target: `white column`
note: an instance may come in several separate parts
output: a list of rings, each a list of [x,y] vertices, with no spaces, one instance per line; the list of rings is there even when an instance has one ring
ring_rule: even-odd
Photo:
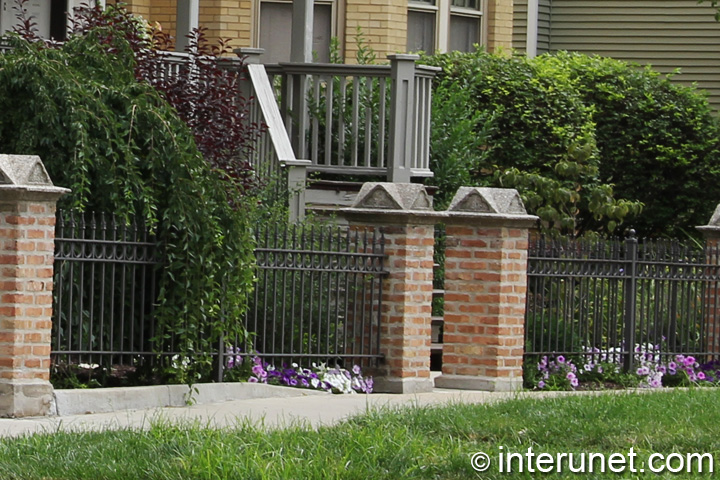
[[[539,0],[528,0],[527,24],[526,43],[526,53],[529,58],[534,58],[537,54],[538,23],[539,7]]]
[[[293,0],[293,7],[292,29],[291,40],[291,53],[290,62],[309,63],[312,61],[313,19],[314,0]]]
[[[176,37],[176,50],[181,52],[185,50],[189,43],[186,35],[194,29],[199,28],[199,0],[177,0],[177,5],[176,16],[177,20]]]
[[[437,28],[437,39],[436,52],[441,53],[449,51],[450,42],[449,38],[450,20],[451,4],[450,0],[438,0],[437,2],[438,10],[436,22]]]

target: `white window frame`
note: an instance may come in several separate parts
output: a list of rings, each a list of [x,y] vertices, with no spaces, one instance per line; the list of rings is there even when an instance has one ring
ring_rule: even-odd
[[[478,9],[455,6],[452,5],[452,0],[445,0],[449,5],[449,15],[447,21],[448,34],[445,40],[446,42],[444,46],[446,52],[450,47],[450,41],[449,30],[452,16],[459,16],[478,19],[480,35],[473,43],[477,43],[484,46],[487,42],[487,31],[486,0],[478,0]]]
[[[452,0],[434,0],[432,4],[415,0],[408,0],[408,11],[415,10],[413,11],[435,12],[435,33],[434,46],[435,52],[441,53],[449,51],[450,45],[450,22],[452,16],[461,16],[475,18],[479,20],[480,35],[476,42],[482,45],[487,43],[487,0],[479,0],[479,9],[454,6],[452,4]]]
[[[447,0],[434,0],[427,2],[408,0],[408,12],[413,11],[427,13],[433,12],[434,18],[434,37],[432,40],[433,47],[435,52],[438,52],[438,48],[439,42],[438,43],[439,36],[441,9],[438,4],[439,4]],[[408,16],[408,22],[409,20],[409,14]]]

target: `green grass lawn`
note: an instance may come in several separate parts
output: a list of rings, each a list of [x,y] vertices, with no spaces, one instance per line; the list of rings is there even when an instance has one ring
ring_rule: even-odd
[[[371,479],[574,478],[712,478],[707,461],[702,475],[695,464],[691,473],[631,473],[627,462],[625,473],[599,473],[599,462],[593,475],[568,472],[544,474],[518,471],[519,461],[513,463],[513,473],[499,472],[499,453],[526,452],[531,447],[534,453],[596,452],[626,456],[632,446],[637,456],[634,465],[638,470],[652,453],[709,453],[715,457],[715,471],[720,464],[720,390],[708,388],[640,394],[629,393],[553,398],[525,398],[487,405],[458,405],[387,410],[370,412],[334,426],[315,430],[301,426],[273,431],[242,424],[227,430],[207,429],[197,425],[175,426],[157,423],[148,431],[119,431],[99,433],[56,433],[0,440],[0,479],[336,479]],[[491,457],[490,469],[481,474],[474,471],[469,460],[474,453],[483,451]]]

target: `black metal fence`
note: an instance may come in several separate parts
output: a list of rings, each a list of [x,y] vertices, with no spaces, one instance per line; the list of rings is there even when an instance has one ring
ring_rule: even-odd
[[[379,316],[382,306],[382,278],[384,274],[383,234],[333,227],[299,227],[284,225],[262,225],[256,229],[257,284],[245,322],[251,335],[252,345],[236,340],[213,352],[202,352],[217,357],[220,353],[227,360],[239,353],[245,355],[255,351],[269,361],[289,361],[369,364],[379,359]],[[127,224],[111,216],[59,212],[57,218],[54,289],[52,352],[55,362],[72,364],[133,365],[156,358],[154,343],[156,325],[153,312],[162,265],[161,247],[142,224]]]
[[[153,305],[156,299],[156,267],[160,265],[157,244],[144,225],[135,223],[128,225],[112,216],[63,212],[57,214],[55,249],[52,349],[56,359],[69,363],[131,364],[134,356],[151,355],[153,351],[151,341],[154,334]]]
[[[567,355],[581,354],[590,355],[594,349],[610,353],[628,369],[632,367],[635,348],[659,347],[661,357],[682,353],[708,359],[720,353],[718,338],[720,331],[720,305],[718,301],[720,272],[718,248],[682,244],[677,241],[639,241],[631,236],[625,240],[604,240],[536,239],[530,243],[526,321],[526,357],[553,353]]]
[[[303,360],[369,365],[381,357],[379,350],[380,335],[379,321],[382,305],[382,277],[387,274],[384,268],[384,238],[382,233],[354,230],[332,226],[314,227],[270,225],[258,227],[256,234],[258,245],[256,252],[258,270],[257,285],[246,321],[247,330],[254,333],[253,343],[256,350],[265,357],[279,363]]]

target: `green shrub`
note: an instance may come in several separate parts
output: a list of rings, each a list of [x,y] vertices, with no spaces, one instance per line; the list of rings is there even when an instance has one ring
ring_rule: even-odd
[[[162,326],[160,336],[174,334],[179,348],[188,355],[215,347],[223,330],[237,334],[243,334],[241,319],[253,281],[254,256],[249,224],[250,201],[236,195],[206,163],[196,147],[192,133],[170,105],[150,85],[136,80],[134,54],[127,41],[117,35],[108,41],[107,30],[94,29],[68,40],[62,48],[47,48],[42,44],[13,39],[13,50],[0,56],[0,150],[8,153],[41,155],[55,184],[73,189],[59,207],[112,212],[126,219],[137,215],[153,228],[165,250],[156,314]]]
[[[678,86],[656,72],[610,59],[563,52],[531,59],[476,52],[468,53],[455,52],[426,57],[421,62],[443,67],[434,88],[431,160],[436,177],[430,181],[440,187],[438,206],[443,207],[458,187],[466,184],[518,188],[529,212],[539,216],[547,230],[578,234],[588,232],[613,233],[621,223],[634,228],[642,235],[663,235],[676,236],[706,223],[720,196],[720,129],[704,95],[693,88]]]
[[[586,105],[592,106],[600,163],[600,177],[603,182],[614,184],[617,195],[644,202],[643,215],[633,220],[632,226],[642,235],[665,235],[676,236],[706,223],[720,198],[720,128],[717,120],[712,114],[705,95],[695,89],[671,83],[669,78],[651,70],[608,58],[561,52],[555,55],[537,57],[537,64],[569,76]]]
[[[547,229],[578,234],[591,229],[611,232],[625,219],[640,211],[640,203],[616,199],[611,185],[601,183],[599,175],[599,158],[595,140],[592,107],[585,104],[567,73],[538,62],[519,57],[509,57],[477,51],[470,53],[454,52],[422,58],[422,63],[443,67],[434,89],[431,159],[436,177],[432,181],[442,188],[439,205],[444,205],[459,186],[466,184],[513,187],[519,190],[529,211],[539,216]]]

